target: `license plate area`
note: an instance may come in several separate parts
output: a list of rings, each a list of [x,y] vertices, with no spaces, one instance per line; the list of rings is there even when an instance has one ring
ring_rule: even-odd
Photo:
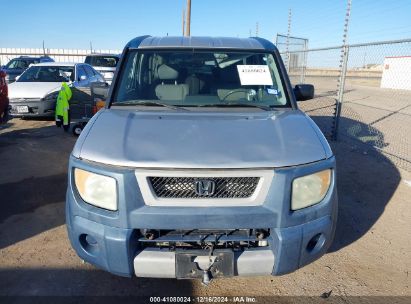
[[[17,113],[29,113],[29,109],[28,106],[16,106]]]
[[[209,258],[209,251],[199,250],[185,250],[176,252],[176,277],[179,279],[194,279],[203,277],[205,266],[211,265],[208,270],[212,278],[225,277],[230,277],[234,275],[234,254],[232,250],[219,249],[214,251],[211,257],[212,262],[204,263]]]

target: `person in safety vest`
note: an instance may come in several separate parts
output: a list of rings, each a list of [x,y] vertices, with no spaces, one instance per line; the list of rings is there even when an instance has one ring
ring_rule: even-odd
[[[57,98],[55,115],[57,127],[61,127],[63,124],[64,131],[68,131],[69,129],[70,124],[69,107],[69,100],[70,100],[72,96],[72,92],[68,84],[64,82],[63,82]]]

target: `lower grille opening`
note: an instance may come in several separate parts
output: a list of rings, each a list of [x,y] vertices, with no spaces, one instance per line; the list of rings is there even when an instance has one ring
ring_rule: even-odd
[[[171,250],[171,251],[183,249],[201,249],[205,250],[222,249],[232,249],[235,251],[240,251],[247,248],[263,247],[268,246],[268,238],[270,235],[270,229],[240,229],[218,230],[206,230],[202,229],[188,230],[164,230],[142,229],[141,228],[139,241],[140,245],[145,248],[165,248]]]

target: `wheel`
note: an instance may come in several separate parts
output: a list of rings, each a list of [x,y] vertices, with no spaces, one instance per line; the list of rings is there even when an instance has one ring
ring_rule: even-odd
[[[77,124],[75,125],[74,125],[72,130],[73,134],[73,135],[78,136],[80,135],[84,126],[81,124]]]

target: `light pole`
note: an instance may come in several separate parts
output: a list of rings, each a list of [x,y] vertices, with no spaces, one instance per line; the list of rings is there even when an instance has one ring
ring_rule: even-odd
[[[336,105],[334,121],[334,125],[332,137],[335,141],[337,140],[341,111],[343,100],[344,95],[345,81],[347,70],[348,58],[349,54],[348,35],[349,22],[351,13],[352,0],[347,0],[347,5],[345,19],[343,40],[343,44],[341,50],[340,71],[340,75],[338,81],[338,85]]]
[[[191,34],[190,27],[191,29],[191,0],[187,0],[187,14],[186,29],[185,36],[188,36],[188,38]]]
[[[183,8],[182,21],[182,35],[185,36],[185,17],[186,19],[185,15],[185,11]]]

